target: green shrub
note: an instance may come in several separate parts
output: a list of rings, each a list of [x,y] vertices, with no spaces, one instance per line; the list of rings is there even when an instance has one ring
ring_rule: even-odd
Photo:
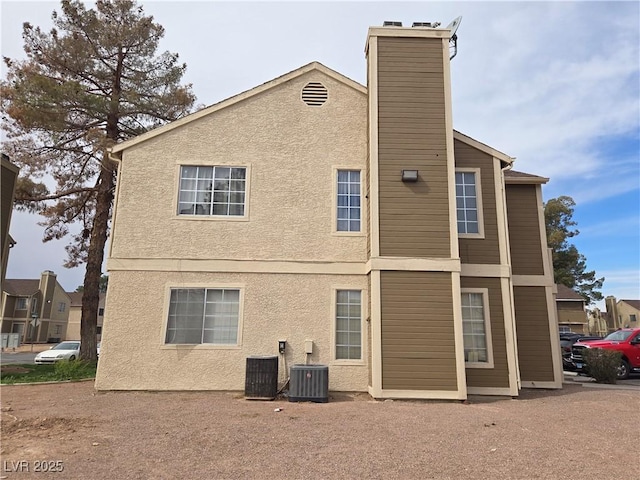
[[[54,370],[55,377],[60,380],[68,380],[82,378],[86,376],[86,373],[90,366],[89,362],[77,360],[62,360],[55,363]]]
[[[610,350],[597,348],[586,348],[583,352],[585,362],[587,366],[588,374],[592,377],[599,383],[615,384],[617,379],[617,372],[622,360],[622,356],[620,352],[614,350]]]

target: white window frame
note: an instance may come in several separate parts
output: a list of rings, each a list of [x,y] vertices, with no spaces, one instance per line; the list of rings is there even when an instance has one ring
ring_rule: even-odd
[[[198,160],[190,161],[177,161],[176,166],[174,183],[176,186],[172,206],[172,214],[174,219],[186,221],[223,221],[227,222],[248,221],[249,217],[251,177],[251,164],[242,164],[206,161]],[[181,176],[182,167],[190,167],[188,166],[216,168],[214,167],[231,168],[245,168],[245,185],[244,208],[244,215],[210,215],[178,214],[181,185]]]
[[[66,311],[66,303],[64,302],[59,302],[58,307],[58,312],[63,313]]]
[[[359,166],[332,166],[332,212],[331,216],[332,226],[332,234],[339,236],[365,236],[366,234],[365,230],[366,214],[364,201],[364,170]],[[360,174],[359,194],[360,198],[360,231],[348,231],[338,230],[338,171],[358,171]]]
[[[455,173],[474,173],[476,197],[476,210],[478,221],[478,233],[462,233],[458,232],[458,238],[468,238],[483,239],[485,238],[482,194],[481,181],[481,168],[460,167],[455,169]],[[457,193],[456,196],[456,231],[458,231],[457,200]],[[458,182],[454,182],[456,186]]]
[[[212,350],[239,350],[242,346],[242,342],[244,311],[244,299],[245,285],[237,283],[190,283],[186,284],[174,283],[165,284],[165,299],[163,313],[163,324],[160,341],[160,349],[167,350],[193,349]],[[211,344],[207,343],[193,344],[175,344],[165,343],[168,327],[169,313],[170,309],[171,293],[175,289],[216,289],[239,290],[239,302],[237,339],[235,344]]]
[[[461,296],[466,293],[475,294],[481,294],[482,296],[485,334],[485,339],[487,347],[487,362],[481,362],[465,361],[465,367],[470,368],[494,368],[494,361],[490,314],[488,289],[484,288],[463,288],[460,290]],[[464,315],[462,321],[464,327]]]
[[[15,308],[15,310],[20,310],[20,311],[24,310],[28,310],[28,298],[26,297],[17,297]]]
[[[331,363],[341,365],[364,365],[367,353],[365,350],[365,337],[367,334],[365,319],[367,318],[367,299],[365,289],[351,285],[337,285],[332,287],[331,296]],[[360,313],[360,345],[361,359],[347,359],[337,358],[336,354],[337,346],[336,340],[337,326],[337,297],[338,291],[359,291],[361,304]]]

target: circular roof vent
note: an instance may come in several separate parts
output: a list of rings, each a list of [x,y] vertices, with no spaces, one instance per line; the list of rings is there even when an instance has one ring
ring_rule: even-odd
[[[328,92],[326,87],[319,82],[309,82],[302,90],[302,99],[307,105],[312,106],[322,106],[326,101],[328,97]]]

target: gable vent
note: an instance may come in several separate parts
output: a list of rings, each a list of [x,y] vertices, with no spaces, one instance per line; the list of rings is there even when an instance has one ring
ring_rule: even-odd
[[[302,99],[307,105],[312,106],[320,106],[325,103],[328,97],[328,92],[326,87],[319,82],[310,82],[302,89]]]

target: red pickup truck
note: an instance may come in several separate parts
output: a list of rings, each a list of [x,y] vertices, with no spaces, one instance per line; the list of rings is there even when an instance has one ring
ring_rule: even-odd
[[[583,357],[583,351],[587,348],[599,348],[619,351],[622,355],[622,361],[618,371],[617,379],[627,379],[632,371],[640,373],[640,328],[625,328],[613,332],[603,339],[584,343],[577,342],[573,345],[572,350],[571,359],[579,373],[586,371],[586,367]]]

